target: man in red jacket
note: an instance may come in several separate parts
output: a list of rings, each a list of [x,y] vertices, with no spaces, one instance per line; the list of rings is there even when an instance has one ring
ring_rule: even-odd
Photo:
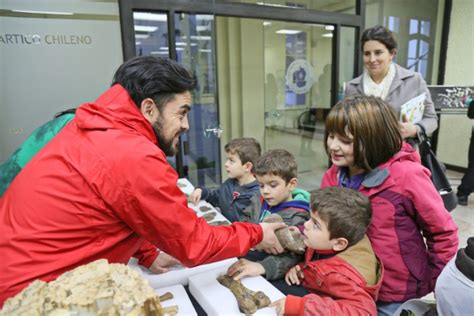
[[[2,256],[0,263],[0,306],[36,279],[51,281],[66,271],[104,257],[111,263],[127,263],[132,255],[138,257],[145,266],[151,266],[159,260],[157,248],[171,255],[188,267],[243,255],[256,245],[273,254],[284,251],[274,235],[274,229],[282,228],[281,224],[260,224],[236,223],[226,227],[211,227],[187,207],[186,198],[177,186],[178,175],[165,158],[176,154],[179,136],[189,128],[187,115],[191,107],[191,91],[195,86],[195,81],[189,72],[171,60],[147,56],[134,58],[121,65],[115,74],[112,86],[93,103],[82,104],[77,110],[76,116],[49,142],[39,151],[16,177],[0,200],[0,252]]]

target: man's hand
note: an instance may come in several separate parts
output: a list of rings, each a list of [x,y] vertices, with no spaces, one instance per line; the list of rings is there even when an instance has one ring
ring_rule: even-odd
[[[281,316],[284,315],[285,307],[286,297],[284,298],[282,298],[270,304],[269,307],[275,307],[276,312],[277,316]]]
[[[403,114],[402,117],[402,121],[403,122],[399,123],[400,132],[403,139],[409,138],[410,137],[416,137],[417,135],[417,130],[416,125],[411,122],[409,122],[405,114]]]
[[[263,231],[263,238],[261,242],[255,247],[258,251],[261,249],[268,253],[275,255],[282,253],[284,250],[277,238],[275,234],[275,230],[283,228],[286,226],[283,222],[277,222],[273,223],[260,223]]]
[[[237,262],[231,265],[228,269],[227,274],[232,277],[235,279],[233,280],[238,280],[245,276],[256,276],[261,275],[265,273],[265,270],[263,266],[259,263],[250,261],[242,258]]]
[[[168,268],[172,266],[180,263],[178,260],[162,251],[161,251],[158,256],[149,268],[149,270],[156,274],[166,273],[169,269]]]
[[[285,276],[285,280],[288,285],[294,285],[292,284],[300,285],[300,280],[304,279],[304,275],[299,265],[296,265],[287,272]]]
[[[189,196],[189,202],[190,200],[193,204],[197,205],[201,199],[202,189],[198,188],[197,187]]]

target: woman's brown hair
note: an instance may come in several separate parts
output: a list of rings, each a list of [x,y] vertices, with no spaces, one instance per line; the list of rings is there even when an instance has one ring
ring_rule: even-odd
[[[330,134],[336,134],[342,137],[348,138],[353,137],[354,153],[354,165],[364,170],[369,171],[387,161],[401,149],[402,139],[399,129],[399,125],[397,117],[393,109],[383,100],[377,97],[355,95],[344,99],[335,105],[331,110],[326,118],[325,143],[325,148],[328,155],[330,154],[327,146],[327,140]]]

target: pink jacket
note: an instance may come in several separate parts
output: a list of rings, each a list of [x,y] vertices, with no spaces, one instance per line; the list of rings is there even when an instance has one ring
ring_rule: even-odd
[[[455,254],[458,247],[457,227],[448,211],[444,207],[443,201],[431,182],[429,171],[421,165],[418,153],[409,144],[404,144],[402,150],[388,161],[366,175],[359,190],[371,200],[373,211],[372,221],[367,233],[376,254],[383,262],[385,269],[384,279],[379,294],[379,300],[386,302],[399,302],[414,298],[422,297],[433,290],[437,278],[443,268]],[[339,186],[338,168],[333,165],[323,176],[321,187]]]

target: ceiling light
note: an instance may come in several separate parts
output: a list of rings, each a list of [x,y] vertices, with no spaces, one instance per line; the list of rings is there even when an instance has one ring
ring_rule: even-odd
[[[200,26],[196,26],[196,31],[199,32],[210,30],[210,27],[209,26],[199,25]]]
[[[190,38],[194,40],[211,40],[211,36],[191,36]]]
[[[324,26],[325,30],[332,31],[335,29],[333,25],[326,25]]]
[[[264,21],[263,24],[265,26],[271,26],[272,23],[268,21]]]
[[[196,15],[196,20],[200,20],[207,21],[212,20],[210,21],[214,20],[214,16],[212,15]]]
[[[213,51],[210,49],[199,49],[200,52],[206,53],[210,53]]]
[[[11,10],[12,12],[25,13],[42,14],[59,15],[74,15],[74,13],[68,12],[63,12],[47,11],[43,11],[25,10]]]
[[[135,31],[142,32],[154,32],[159,29],[158,28],[157,26],[149,26],[139,25],[135,25],[134,28]]]
[[[333,37],[333,33],[324,33],[326,34],[322,34],[322,37],[332,38]]]
[[[149,34],[135,34],[135,39],[145,39],[149,38]]]
[[[298,34],[302,32],[301,30],[282,29],[279,30],[275,32],[278,34],[287,34],[291,35]]]
[[[167,21],[167,17],[166,14],[157,14],[141,12],[134,12],[133,15],[134,19],[139,20],[158,21],[162,22],[166,22]]]
[[[164,54],[168,55],[168,54],[167,50],[166,52],[164,51],[153,51],[149,53],[153,55],[158,54]]]

